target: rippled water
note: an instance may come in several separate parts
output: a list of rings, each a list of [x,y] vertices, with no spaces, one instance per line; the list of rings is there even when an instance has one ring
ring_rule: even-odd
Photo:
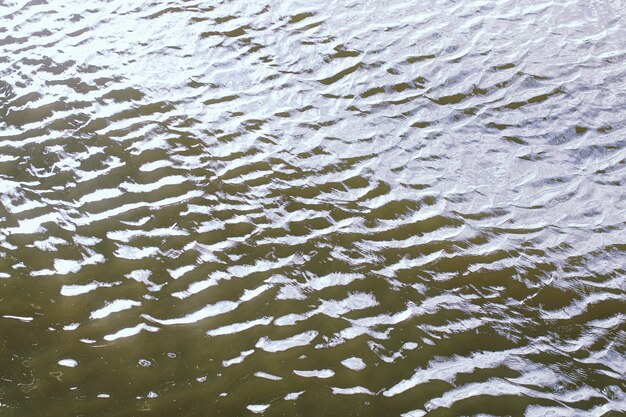
[[[254,414],[315,416],[530,415],[618,415],[626,410],[626,3],[622,1],[274,1],[13,1],[0,3],[0,416],[241,416]]]

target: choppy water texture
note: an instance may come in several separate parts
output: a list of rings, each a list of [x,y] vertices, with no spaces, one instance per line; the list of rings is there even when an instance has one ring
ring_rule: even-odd
[[[622,415],[626,408],[626,5],[624,1],[273,1],[13,1],[0,1],[0,416],[321,416],[594,415]]]

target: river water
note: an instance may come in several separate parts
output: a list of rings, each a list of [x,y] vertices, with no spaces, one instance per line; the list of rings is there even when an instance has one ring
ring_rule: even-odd
[[[0,416],[298,416],[619,415],[626,410],[626,4],[623,0],[443,1],[122,1],[0,0]]]

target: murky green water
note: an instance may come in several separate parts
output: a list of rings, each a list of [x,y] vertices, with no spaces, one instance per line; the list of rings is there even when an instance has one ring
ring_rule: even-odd
[[[557,1],[183,1],[128,2],[122,1],[0,1],[0,416],[296,416],[621,415],[626,409],[626,4],[623,0]]]

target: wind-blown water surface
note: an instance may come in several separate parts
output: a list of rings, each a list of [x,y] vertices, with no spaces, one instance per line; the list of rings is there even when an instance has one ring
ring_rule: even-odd
[[[0,1],[0,416],[37,416],[323,416],[594,415],[618,415],[626,409],[626,309],[626,4],[622,1],[436,1],[110,1]]]

